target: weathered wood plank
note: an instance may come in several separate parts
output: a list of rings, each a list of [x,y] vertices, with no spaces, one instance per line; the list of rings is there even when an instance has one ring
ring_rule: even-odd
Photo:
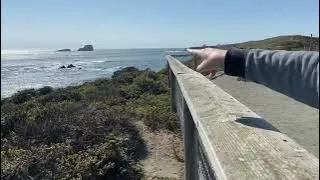
[[[174,75],[180,90],[187,104],[192,117],[195,124],[202,144],[208,159],[218,179],[235,179],[239,180],[262,179],[319,179],[319,159],[304,149],[293,140],[280,132],[265,120],[252,111],[200,74],[190,69],[172,57],[168,56],[168,63]]]

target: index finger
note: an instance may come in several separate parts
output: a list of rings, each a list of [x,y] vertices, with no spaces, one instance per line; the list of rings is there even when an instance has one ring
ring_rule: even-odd
[[[188,52],[192,55],[200,55],[202,51],[201,49],[187,49],[187,53]]]

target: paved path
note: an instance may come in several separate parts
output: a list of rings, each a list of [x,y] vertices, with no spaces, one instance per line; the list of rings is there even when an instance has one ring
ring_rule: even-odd
[[[239,101],[264,118],[281,131],[297,141],[301,145],[316,156],[319,157],[319,110],[300,103],[286,96],[265,87],[252,82],[237,81],[237,78],[224,75],[212,81]]]

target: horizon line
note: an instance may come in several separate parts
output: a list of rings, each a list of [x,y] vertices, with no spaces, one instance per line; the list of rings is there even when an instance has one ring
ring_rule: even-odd
[[[127,48],[129,47],[121,48],[94,48],[94,50],[111,50],[130,49],[181,49],[185,48],[203,46],[203,44],[201,45],[194,45],[183,47],[137,47]],[[242,43],[256,41],[261,41],[267,39],[279,37],[288,36],[302,36],[311,38],[319,38],[319,34],[318,36],[313,36],[315,35],[311,33],[311,34],[307,35],[299,34],[292,34],[290,35],[286,34],[275,36],[267,37],[255,40],[250,40],[238,42],[224,43],[223,44],[215,43],[217,45],[226,45]],[[71,49],[72,52],[73,52],[72,50],[77,51],[78,47],[76,48],[36,48],[10,48],[2,49],[1,47],[1,51],[16,51],[21,50],[19,51],[28,50],[56,50],[56,51],[60,49]],[[216,46],[214,45],[207,45],[210,46]],[[312,34],[312,37],[310,35]],[[91,44],[92,45],[94,46],[95,45]],[[213,42],[212,44],[214,44]],[[1,46],[3,46],[2,44]]]

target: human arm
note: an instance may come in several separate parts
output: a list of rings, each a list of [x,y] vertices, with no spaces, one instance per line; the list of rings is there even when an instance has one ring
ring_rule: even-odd
[[[272,89],[288,96],[296,100],[316,108],[319,108],[319,52],[289,51],[276,51],[256,49],[247,50],[231,49],[227,51],[218,49],[208,48],[208,49],[193,51],[192,54],[196,54],[203,59],[203,60],[197,68],[198,71],[204,71],[213,70],[215,65],[223,66],[226,75],[242,77],[257,83],[262,84]]]

